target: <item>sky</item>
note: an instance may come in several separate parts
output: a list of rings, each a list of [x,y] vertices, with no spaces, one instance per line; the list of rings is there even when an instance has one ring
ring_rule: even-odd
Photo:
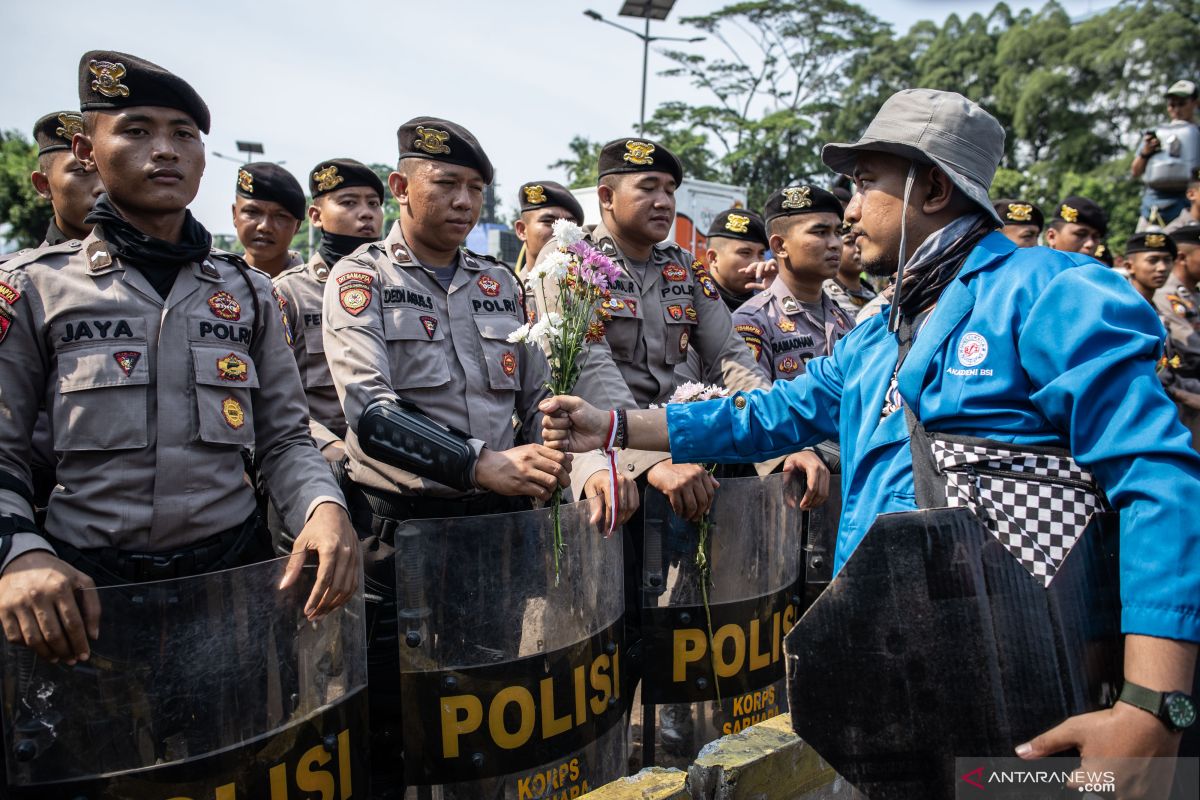
[[[307,171],[320,160],[341,157],[392,164],[396,156],[395,129],[406,120],[422,114],[450,119],[472,130],[496,167],[499,197],[512,210],[518,186],[528,180],[565,178],[547,165],[568,155],[567,143],[576,134],[603,141],[633,133],[639,117],[643,44],[633,36],[587,18],[582,12],[591,8],[618,23],[640,27],[641,21],[616,17],[621,0],[254,0],[124,0],[115,4],[62,0],[50,5],[0,0],[0,20],[6,33],[0,59],[6,79],[0,92],[0,129],[29,131],[41,114],[78,106],[76,71],[80,54],[91,49],[111,49],[134,54],[166,67],[192,84],[209,105],[214,122],[206,143],[209,164],[192,212],[214,234],[232,234],[230,208],[240,156],[235,140],[261,141],[266,160],[281,161],[307,186]],[[991,10],[994,0],[924,0],[868,4],[874,13],[902,32],[916,21]],[[669,63],[651,48],[647,116],[657,104],[674,99],[695,101],[704,97],[681,79],[656,76]],[[672,22],[680,17],[711,12],[728,4],[722,0],[679,0],[666,23],[652,23],[651,35],[691,37],[699,32]],[[1113,0],[1061,0],[1073,17],[1111,5]],[[1011,8],[1041,7],[1041,0],[1008,0]],[[713,42],[673,46],[701,52]]]

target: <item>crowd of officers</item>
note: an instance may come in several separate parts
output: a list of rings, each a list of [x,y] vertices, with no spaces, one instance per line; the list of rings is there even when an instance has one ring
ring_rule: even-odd
[[[622,451],[615,498],[600,454],[570,457],[542,445],[539,403],[548,396],[544,353],[508,342],[514,329],[558,307],[555,286],[522,280],[527,267],[555,251],[551,228],[559,218],[583,224],[584,211],[568,189],[545,179],[522,184],[515,230],[525,246],[517,269],[462,246],[478,218],[493,166],[472,133],[447,120],[419,116],[399,126],[397,167],[385,183],[363,163],[343,157],[321,161],[308,174],[308,192],[278,164],[250,163],[238,171],[231,213],[245,256],[220,252],[187,209],[198,189],[210,119],[204,101],[178,75],[127,53],[92,51],[79,61],[79,109],[48,114],[36,123],[39,165],[32,184],[54,207],[43,246],[6,257],[0,268],[0,616],[6,637],[55,662],[87,659],[99,612],[78,588],[179,577],[249,563],[277,552],[295,554],[287,579],[294,582],[306,551],[318,554],[318,579],[305,613],[317,617],[351,598],[363,574],[384,600],[370,607],[372,719],[377,795],[398,784],[395,611],[390,602],[392,536],[399,521],[518,511],[548,498],[559,485],[604,500],[597,513],[627,524],[627,594],[635,636],[641,500],[648,486],[663,492],[681,518],[696,519],[710,507],[717,482],[704,466],[673,463],[667,452]],[[670,241],[682,163],[664,146],[638,137],[609,141],[599,159],[600,223],[586,235],[623,273],[611,288],[605,338],[589,349],[576,393],[600,408],[643,408],[663,401],[689,379],[747,391],[792,378],[889,299],[889,290],[863,279],[853,229],[842,223],[849,191],[804,184],[774,190],[761,213],[733,207],[714,218],[699,259]],[[997,201],[1005,235],[1018,244],[1085,253],[1121,269],[1163,317],[1173,346],[1162,377],[1192,426],[1200,416],[1200,172],[1189,189],[1193,223],[1138,233],[1114,261],[1104,211],[1085,197],[1065,197],[1049,219],[1031,201]],[[423,471],[368,447],[359,424],[380,403],[402,418],[425,417],[461,440],[437,469]],[[811,449],[760,468],[803,472],[808,506],[821,501],[830,481],[826,455]],[[305,218],[320,232],[319,247],[306,262],[287,248]],[[387,192],[399,202],[400,219],[383,230]],[[274,535],[264,535],[264,506]]]

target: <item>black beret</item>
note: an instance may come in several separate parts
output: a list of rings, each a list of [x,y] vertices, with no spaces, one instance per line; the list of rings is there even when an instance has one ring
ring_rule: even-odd
[[[303,189],[295,177],[285,169],[277,164],[266,162],[245,164],[238,172],[236,184],[236,195],[246,198],[275,202],[282,206],[288,213],[299,220],[304,218],[306,205],[306,201]]]
[[[1054,219],[1060,221],[1090,226],[1098,231],[1102,237],[1107,233],[1108,216],[1097,204],[1086,198],[1078,196],[1067,196],[1057,207]]]
[[[519,211],[522,213],[546,207],[558,207],[567,210],[573,217],[577,224],[582,225],[585,217],[581,204],[569,190],[560,184],[552,181],[537,181],[523,184],[518,191]]]
[[[1169,235],[1177,245],[1200,245],[1200,223],[1192,223],[1177,229]]]
[[[1159,252],[1169,254],[1173,259],[1177,254],[1178,250],[1175,242],[1172,237],[1160,231],[1145,231],[1147,232],[1136,233],[1126,241],[1125,252],[1126,256],[1141,252]]]
[[[84,54],[80,60],[78,90],[81,111],[117,109],[140,106],[153,106],[177,109],[188,113],[203,133],[209,134],[211,120],[208,108],[196,91],[184,80],[157,65],[134,56],[114,51],[93,50]]]
[[[742,240],[768,246],[768,238],[764,222],[761,216],[751,210],[743,208],[733,208],[723,211],[715,216],[706,234],[707,238],[725,238]]]
[[[763,216],[768,224],[776,217],[826,212],[835,214],[841,222],[843,208],[837,197],[827,190],[811,185],[801,185],[777,190],[768,199],[764,207]]]
[[[664,172],[671,175],[675,180],[677,185],[683,181],[683,167],[679,159],[670,151],[662,145],[646,139],[621,138],[609,142],[602,147],[598,162],[598,177],[613,174],[644,172]]]
[[[351,187],[363,186],[376,190],[382,203],[384,199],[384,184],[377,174],[363,163],[353,159],[340,158],[322,161],[311,170],[309,180],[310,194],[314,199],[330,192]]]
[[[1040,231],[1044,226],[1045,221],[1043,213],[1035,204],[1022,200],[1002,199],[994,202],[993,206],[997,214],[1005,225],[1035,225]]]
[[[836,186],[830,189],[831,193],[839,200],[843,207],[843,211],[845,210],[852,198],[852,193],[848,188],[841,186]]]
[[[79,112],[71,111],[51,112],[42,117],[35,123],[34,132],[34,138],[38,146],[38,156],[52,152],[70,150],[73,135],[78,132],[82,132],[83,126],[82,116]]]
[[[439,161],[472,168],[479,172],[486,184],[491,184],[494,177],[494,168],[478,141],[467,129],[447,120],[431,117],[416,117],[401,125],[397,131],[399,159],[416,158]]]

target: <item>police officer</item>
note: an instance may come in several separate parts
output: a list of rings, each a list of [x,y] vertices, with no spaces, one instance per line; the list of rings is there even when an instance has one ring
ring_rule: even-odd
[[[568,219],[581,226],[584,222],[584,211],[579,202],[570,191],[560,184],[552,181],[543,180],[527,182],[518,189],[519,218],[514,222],[514,233],[523,244],[514,269],[517,275],[521,276],[551,238],[553,224],[560,219]]]
[[[768,380],[789,380],[804,372],[806,362],[815,356],[830,354],[835,343],[853,327],[854,321],[823,290],[822,285],[836,273],[841,257],[841,204],[833,194],[817,186],[801,185],[775,191],[767,201],[763,214],[770,233],[770,247],[779,266],[778,276],[765,291],[747,301],[733,315],[734,326],[754,355],[758,366]]]
[[[851,320],[855,320],[859,312],[878,295],[875,289],[862,275],[861,261],[857,246],[857,236],[850,225],[843,222],[838,229],[841,240],[841,253],[836,275],[823,283],[823,289],[846,314]]]
[[[1196,167],[1190,174],[1185,196],[1188,203],[1178,215],[1165,226],[1164,231],[1171,233],[1180,228],[1192,225],[1200,225],[1200,167]]]
[[[460,248],[481,214],[484,190],[494,177],[493,166],[472,133],[445,119],[418,116],[398,128],[399,163],[387,182],[400,207],[400,216],[385,239],[362,247],[334,265],[324,286],[323,339],[331,373],[348,425],[345,441],[350,504],[368,559],[368,581],[377,581],[383,604],[370,604],[369,670],[376,780],[389,791],[398,790],[396,748],[400,719],[393,564],[388,561],[398,523],[404,519],[473,516],[530,509],[530,498],[547,499],[556,487],[567,483],[569,461],[540,444],[539,400],[546,396],[547,364],[542,352],[510,343],[505,338],[525,321],[522,287],[507,266],[495,259]],[[428,432],[413,449],[367,450],[379,441],[412,441],[414,430]],[[513,412],[537,443],[514,446]],[[468,554],[458,554],[458,569],[477,562]]]
[[[714,281],[722,299],[731,313],[754,295],[754,290],[748,285],[754,281],[754,274],[743,270],[751,265],[763,261],[768,245],[765,223],[758,213],[743,208],[732,208],[721,212],[714,217],[706,235],[705,263],[708,272]]]
[[[307,398],[312,436],[326,459],[336,464],[345,458],[344,441],[346,423],[325,355],[321,326],[324,289],[331,269],[338,261],[363,245],[379,239],[383,219],[384,183],[372,169],[354,159],[332,159],[318,163],[310,172],[309,185],[313,200],[309,211],[311,224],[321,230],[321,243],[308,262],[286,270],[275,279],[275,288],[285,301],[291,342]]]
[[[288,249],[292,239],[299,230],[304,216],[305,198],[302,188],[294,176],[280,165],[267,162],[245,164],[238,172],[235,187],[235,200],[232,207],[233,223],[239,240],[245,250],[245,260],[252,266],[265,272],[273,278],[285,269],[303,264],[299,254]]]
[[[1197,293],[1197,287],[1200,282],[1200,224],[1177,229],[1169,237],[1178,250],[1173,267],[1164,285],[1153,294],[1153,302],[1167,330],[1172,348],[1172,358],[1164,365],[1177,380],[1167,383],[1167,390],[1180,408],[1181,420],[1192,434],[1193,447],[1200,445],[1200,297]],[[1166,370],[1159,371],[1161,377]]]
[[[1030,247],[1037,246],[1039,237],[1044,226],[1044,214],[1035,204],[1022,200],[1003,199],[996,201],[993,205],[1003,224],[1001,232],[1019,247]]]
[[[209,110],[188,83],[160,67],[124,53],[92,51],[81,58],[78,84],[85,130],[74,138],[73,154],[86,169],[97,171],[106,188],[88,219],[96,225],[90,235],[10,260],[0,278],[0,403],[7,424],[0,426],[0,621],[9,640],[26,644],[44,658],[72,662],[89,657],[88,639],[99,634],[95,594],[75,592],[98,584],[137,582],[234,566],[263,557],[254,493],[244,480],[242,450],[256,448],[261,469],[289,525],[299,533],[284,585],[296,582],[306,549],[320,553],[319,577],[304,611],[315,618],[349,599],[357,585],[358,559],[342,496],[307,434],[297,380],[267,276],[211,249],[211,237],[187,210],[205,166],[201,133],[209,131]],[[59,486],[50,499],[44,530],[30,524],[29,464],[30,432],[43,402],[51,416]]]
[[[1095,249],[1104,239],[1107,233],[1108,216],[1094,201],[1080,196],[1068,196],[1059,203],[1054,216],[1045,232],[1045,244],[1052,249],[1064,252],[1082,253],[1089,256],[1094,255]]]
[[[1149,302],[1153,304],[1156,293],[1164,286],[1170,276],[1177,252],[1176,245],[1170,236],[1160,232],[1137,233],[1127,241],[1125,251],[1130,273],[1130,280],[1134,288]]]

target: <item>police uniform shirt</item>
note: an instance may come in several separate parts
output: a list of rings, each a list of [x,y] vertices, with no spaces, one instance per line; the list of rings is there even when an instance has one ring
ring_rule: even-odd
[[[823,292],[829,296],[848,316],[852,320],[857,316],[858,312],[877,296],[875,290],[864,280],[860,278],[857,286],[847,288],[835,279],[830,278],[823,283]]]
[[[345,437],[346,423],[325,355],[321,329],[323,296],[330,269],[318,252],[314,254],[307,264],[303,263],[281,272],[274,280],[276,289],[285,302],[292,346],[307,400],[310,419],[310,431],[319,448],[323,449],[330,444],[341,441]]]
[[[40,406],[49,410],[59,486],[49,502],[46,532],[72,546],[154,552],[180,548],[243,523],[257,509],[254,492],[244,479],[243,449],[254,448],[272,495],[289,529],[299,531],[320,501],[345,505],[328,467],[310,439],[299,378],[288,345],[282,309],[264,272],[238,266],[232,255],[217,254],[181,269],[165,301],[138,269],[129,269],[110,255],[108,245],[95,234],[10,261],[0,277],[0,403],[0,471],[29,485],[30,437]],[[0,487],[0,512],[32,517],[28,503],[16,492]],[[47,544],[33,534],[19,534],[9,558]]]
[[[730,314],[711,276],[693,256],[672,242],[653,246],[650,261],[640,269],[621,252],[603,223],[588,230],[588,240],[611,259],[622,275],[611,288],[605,308],[611,316],[604,340],[585,349],[583,369],[574,393],[600,408],[643,408],[667,401],[677,385],[676,369],[686,363],[690,349],[699,350],[702,374],[719,365],[724,385],[733,391],[768,387],[741,339],[734,334]],[[669,453],[624,450],[621,455],[622,470],[629,478],[638,476],[654,464],[669,458]],[[543,286],[532,286],[540,310],[558,311],[557,288],[548,282]],[[553,239],[539,253],[539,260],[556,251]]]
[[[1157,290],[1154,296],[1154,304],[1171,339],[1175,353],[1181,358],[1183,365],[1177,372],[1184,377],[1200,378],[1200,298],[1172,273],[1165,285]]]
[[[468,433],[477,451],[485,444],[498,452],[514,446],[515,435],[512,421],[515,410],[528,434],[540,441],[541,417],[537,404],[547,397],[548,364],[540,350],[506,341],[508,336],[526,321],[521,287],[507,265],[488,257],[460,250],[456,269],[448,290],[410,253],[397,222],[385,240],[367,245],[336,264],[326,282],[323,307],[323,334],[326,358],[348,425],[345,444],[349,460],[347,472],[354,481],[384,491],[450,497],[462,495],[458,491],[366,457],[359,446],[355,427],[365,408],[374,400],[404,397],[435,421]]]
[[[834,344],[854,327],[854,321],[823,291],[820,302],[822,319],[818,319],[806,305],[795,299],[782,280],[776,279],[768,288],[745,303],[733,316],[734,327],[753,354],[760,370],[768,380],[789,380],[804,373],[806,364],[811,358],[831,354]]]

